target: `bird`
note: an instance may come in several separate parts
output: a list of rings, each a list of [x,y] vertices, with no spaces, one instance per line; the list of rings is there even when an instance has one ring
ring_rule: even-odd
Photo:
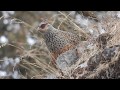
[[[53,27],[54,26],[47,22],[49,21],[45,20],[44,20],[38,25],[37,30],[38,32],[42,33],[44,39],[49,51],[50,51],[52,58],[53,63],[56,63],[56,60],[59,55],[67,51],[75,48],[80,42],[80,36],[73,33],[57,29]],[[76,49],[76,54],[79,54],[79,51],[78,53]]]

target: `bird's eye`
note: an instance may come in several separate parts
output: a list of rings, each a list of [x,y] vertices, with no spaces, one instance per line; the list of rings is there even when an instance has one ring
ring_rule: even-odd
[[[43,24],[39,27],[43,29],[44,29],[47,24]]]

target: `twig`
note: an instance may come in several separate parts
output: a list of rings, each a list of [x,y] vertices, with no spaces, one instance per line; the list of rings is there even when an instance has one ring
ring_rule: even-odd
[[[68,18],[67,17],[65,14],[60,11],[57,12],[61,13],[65,18],[66,16],[66,20],[67,18],[77,29],[81,31],[81,33],[85,34],[87,37],[90,37],[86,32],[79,28],[81,27],[78,26],[72,21]]]
[[[63,22],[66,21],[69,16],[72,12],[67,15],[66,16],[64,20],[59,24],[58,29],[59,29]]]

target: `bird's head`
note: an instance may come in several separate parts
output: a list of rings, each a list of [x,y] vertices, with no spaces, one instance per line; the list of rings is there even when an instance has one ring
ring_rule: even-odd
[[[38,32],[45,33],[47,30],[52,28],[52,25],[48,23],[48,21],[47,20],[43,20],[38,26],[37,30]]]

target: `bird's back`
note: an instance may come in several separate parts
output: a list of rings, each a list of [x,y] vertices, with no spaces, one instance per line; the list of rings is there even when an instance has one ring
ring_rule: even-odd
[[[80,40],[79,36],[72,33],[60,30],[53,28],[55,29],[48,30],[44,35],[45,41],[47,46],[50,51],[51,52],[60,54],[68,50],[73,48],[78,44]]]

